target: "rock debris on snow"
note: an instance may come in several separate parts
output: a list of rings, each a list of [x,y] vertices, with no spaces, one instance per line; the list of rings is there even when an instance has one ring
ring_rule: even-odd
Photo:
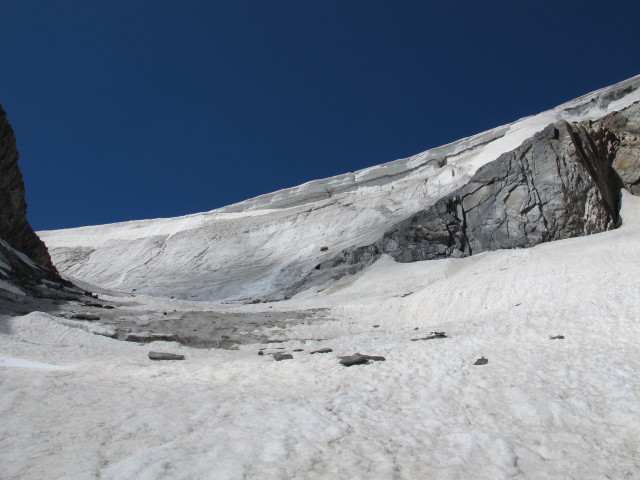
[[[330,348],[322,348],[311,352],[310,353],[310,354],[325,353],[329,353],[334,351]]]
[[[475,365],[484,365],[488,363],[488,359],[485,358],[485,357],[481,357],[475,361],[474,364]]]
[[[445,338],[450,338],[444,333],[446,332],[431,332],[431,335],[425,337],[417,338],[412,338],[411,341],[427,340]]]
[[[149,359],[154,360],[183,360],[185,359],[184,355],[164,352],[149,351],[148,355]]]
[[[129,333],[124,336],[123,340],[131,342],[145,343],[149,343],[157,341],[161,341],[174,342],[178,341],[178,337],[172,333],[164,333],[142,332],[137,332],[135,333]]]
[[[274,361],[281,361],[291,359],[293,359],[293,355],[285,353],[277,353],[273,354]]]
[[[377,356],[365,355],[358,353],[356,353],[350,356],[346,356],[338,357],[341,359],[339,363],[345,366],[350,366],[362,364],[369,364],[369,360],[376,361],[386,361],[385,357],[381,356]]]
[[[100,320],[100,316],[92,314],[76,313],[78,314],[74,314],[70,317],[73,319],[91,321],[96,321]]]

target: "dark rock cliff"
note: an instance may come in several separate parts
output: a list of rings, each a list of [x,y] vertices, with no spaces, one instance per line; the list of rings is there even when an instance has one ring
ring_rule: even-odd
[[[414,214],[390,228],[373,244],[348,249],[320,264],[302,281],[291,289],[290,295],[310,285],[355,272],[386,254],[401,262],[463,257],[490,250],[529,247],[545,242],[602,232],[616,227],[619,221],[620,188],[626,188],[634,194],[640,193],[640,104],[636,103],[621,112],[613,113],[598,120],[573,124],[562,122],[550,125],[514,150],[506,153],[478,170],[469,183],[425,209]]]
[[[24,253],[34,261],[47,269],[54,270],[49,254],[45,245],[35,233],[27,222],[23,178],[18,166],[18,154],[15,137],[11,126],[7,120],[5,112],[0,105],[0,237],[6,241],[11,247]]]
[[[62,280],[53,265],[46,247],[27,222],[23,178],[18,166],[18,155],[15,136],[4,111],[0,105],[0,280],[7,281],[18,289],[39,296],[43,281],[61,287],[71,285]]]

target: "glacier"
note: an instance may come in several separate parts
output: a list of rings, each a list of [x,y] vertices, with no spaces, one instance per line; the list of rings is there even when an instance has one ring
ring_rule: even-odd
[[[356,273],[314,285],[277,302],[282,291],[343,249],[371,244],[388,228],[466,184],[476,171],[557,121],[585,122],[626,108],[640,100],[640,76],[584,96],[543,113],[402,160],[268,194],[213,211],[182,217],[40,232],[59,271],[77,285],[95,292],[92,304],[78,300],[54,303],[55,309],[0,317],[0,477],[11,479],[330,479],[591,479],[640,477],[640,369],[640,302],[640,197],[621,192],[620,227],[596,234],[544,243],[531,247],[489,251],[466,257],[399,263],[386,254]],[[338,358],[355,352],[385,357],[385,361],[342,367]],[[184,354],[184,362],[154,362],[148,358],[149,350]],[[79,312],[100,316],[99,322],[73,318]],[[274,353],[290,353],[290,360],[274,361]],[[446,332],[446,337],[424,340],[433,332]],[[216,345],[196,343],[204,337],[216,340]],[[310,354],[318,349],[332,349],[328,354]],[[149,343],[138,341],[146,330]]]
[[[611,112],[620,110],[640,100],[640,76],[578,98],[550,110],[408,158],[279,191],[205,213],[175,218],[138,221],[54,231],[37,232],[47,245],[57,268],[69,278],[120,291],[131,291],[135,288],[138,293],[198,300],[242,302],[282,298],[282,292],[308,274],[317,265],[331,258],[341,250],[374,242],[381,233],[409,215],[428,206],[467,183],[479,168],[518,146],[548,125],[558,121],[577,122],[600,118]]]

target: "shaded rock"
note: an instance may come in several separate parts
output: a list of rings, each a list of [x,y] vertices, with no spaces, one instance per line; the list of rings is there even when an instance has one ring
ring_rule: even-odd
[[[640,101],[619,112],[614,112],[600,119],[588,123],[590,129],[594,131],[612,131],[616,137],[616,142],[613,146],[613,167],[619,176],[625,188],[635,195],[640,195]]]
[[[310,354],[325,353],[329,353],[334,351],[330,348],[322,348],[311,352],[310,353]]]
[[[125,334],[123,340],[133,342],[144,343],[148,343],[156,341],[160,341],[177,342],[178,338],[176,334],[170,333],[165,334],[161,333],[141,332],[137,332],[135,333],[129,333]]]
[[[183,360],[185,359],[184,355],[171,353],[161,352],[150,351],[148,354],[149,359],[154,360]]]
[[[0,236],[13,248],[23,253],[49,273],[51,279],[59,279],[46,247],[30,226],[27,219],[23,178],[18,166],[18,154],[14,132],[6,117],[6,113],[0,105]]]
[[[341,359],[339,363],[345,366],[349,366],[363,364],[368,364],[370,360],[373,361],[386,361],[385,357],[379,356],[364,355],[359,353],[354,354],[349,356],[338,357]]]
[[[426,340],[436,339],[443,338],[450,338],[444,333],[446,332],[431,332],[431,335],[424,337],[411,339],[411,341]]]
[[[73,319],[91,321],[96,321],[101,319],[98,315],[81,313],[76,313],[78,314],[74,314],[70,317]]]
[[[281,353],[274,353],[273,356],[274,360],[279,361],[291,359],[293,359],[293,357],[291,354]]]
[[[557,339],[562,339],[566,338],[562,335],[557,335],[553,336],[550,336],[551,341],[552,340]]]
[[[488,359],[482,357],[478,359],[474,362],[474,365],[484,365],[488,363]]]
[[[302,348],[298,349],[294,349],[293,352],[300,352],[304,351],[304,349],[300,349]]]
[[[0,105],[0,279],[2,284],[0,288],[0,298],[8,306],[20,297],[48,298],[57,301],[73,300],[67,293],[74,293],[81,296],[83,291],[78,290],[69,282],[61,278],[52,263],[47,248],[30,226],[27,220],[24,183],[18,164],[18,154],[14,132],[6,117],[6,114]],[[9,307],[9,310],[22,311],[29,302],[21,302],[22,306],[18,308]]]
[[[85,306],[99,308],[103,308],[103,305],[98,303],[86,302],[85,301]]]

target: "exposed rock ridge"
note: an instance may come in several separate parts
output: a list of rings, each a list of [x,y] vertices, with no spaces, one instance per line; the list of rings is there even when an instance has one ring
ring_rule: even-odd
[[[7,120],[5,112],[0,105],[0,237],[6,241],[11,247],[25,254],[35,262],[47,269],[55,271],[46,246],[35,233],[27,221],[23,178],[18,166],[18,152],[16,146],[16,141],[12,127]]]
[[[347,249],[332,258],[317,265],[307,278],[292,287],[290,295],[313,283],[356,272],[386,253],[400,263],[445,258],[458,258],[496,249],[529,247],[545,242],[601,232],[617,227],[620,190],[624,186],[636,195],[640,189],[640,102],[598,120],[571,124],[564,121],[551,124],[518,147],[480,168],[467,184],[439,200],[433,205],[406,218],[388,230],[373,244]]]
[[[0,106],[0,288],[0,299],[9,299],[26,295],[41,297],[53,295],[52,289],[58,291],[55,297],[60,298],[73,290],[73,286],[60,278],[57,271],[53,265],[46,246],[34,232],[27,221],[23,179],[18,166],[18,155],[14,133],[7,119],[4,111]]]

